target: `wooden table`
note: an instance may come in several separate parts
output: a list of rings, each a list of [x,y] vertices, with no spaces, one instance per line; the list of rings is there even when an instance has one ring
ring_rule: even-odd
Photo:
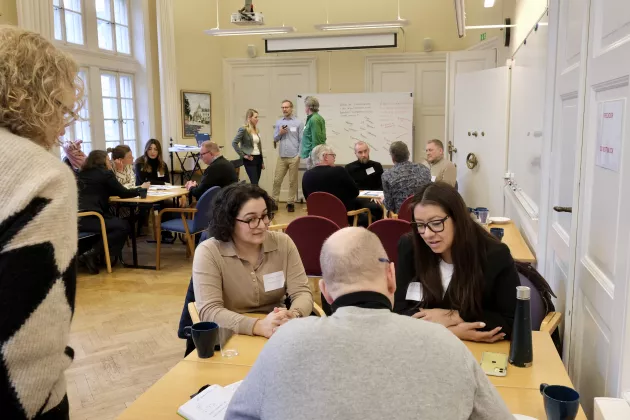
[[[188,195],[188,189],[181,187],[163,190],[149,189],[148,194],[146,198],[136,197],[123,199],[119,197],[110,197],[110,203],[120,203],[124,205],[131,205],[132,208],[142,204],[146,204],[151,205],[166,200]],[[132,246],[132,250],[133,264],[126,264],[123,262],[124,266],[128,268],[155,269],[157,268],[154,266],[143,266],[138,264],[135,224],[137,220],[135,209],[131,209],[129,217],[130,231],[130,235]],[[165,194],[155,195],[151,195],[152,192],[159,192]],[[156,228],[156,235],[160,234],[160,231]]]
[[[519,230],[512,221],[505,224],[492,224],[488,225],[488,229],[495,227],[504,229],[504,236],[501,241],[509,247],[513,259],[517,261],[529,263],[535,263],[536,259],[524,239]]]
[[[178,364],[132,404],[119,418],[124,420],[139,419],[180,419],[175,411],[205,384],[218,384],[224,386],[244,378],[267,340],[260,337],[236,336],[239,355],[229,359],[222,358],[219,354],[209,359],[199,359],[194,352]],[[541,420],[545,419],[543,399],[539,391],[539,383],[559,384],[573,387],[549,335],[542,332],[533,332],[534,365],[529,368],[517,368],[510,365],[506,377],[497,377],[489,376],[490,382],[494,384],[498,392],[512,413],[528,415]],[[509,342],[501,342],[492,344],[464,342],[477,360],[481,360],[481,354],[485,351],[504,353],[509,353]],[[584,412],[580,409],[578,420],[586,420]]]

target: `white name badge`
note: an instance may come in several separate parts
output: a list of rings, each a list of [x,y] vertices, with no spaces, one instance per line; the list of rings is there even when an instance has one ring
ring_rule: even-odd
[[[419,282],[411,282],[408,287],[406,296],[405,300],[411,300],[420,302],[422,299],[422,292],[421,283]]]
[[[367,175],[371,175],[371,174],[375,173],[375,169],[373,167],[369,167],[371,168],[366,169],[366,173]]]
[[[160,178],[164,177],[164,173],[158,172],[157,176],[158,174],[158,178],[159,176]]]
[[[290,127],[290,132],[295,132],[293,133],[297,132],[297,127]]]
[[[436,178],[436,176],[432,176],[431,178],[431,182],[435,182]]]
[[[273,273],[267,274],[263,276],[264,286],[265,292],[269,292],[272,291],[277,290],[284,287],[285,281],[284,273],[282,271],[278,271]]]

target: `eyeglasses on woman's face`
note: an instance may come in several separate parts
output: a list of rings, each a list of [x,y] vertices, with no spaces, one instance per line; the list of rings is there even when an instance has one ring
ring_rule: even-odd
[[[420,222],[412,222],[411,225],[416,229],[417,229],[419,234],[424,234],[427,228],[434,233],[439,233],[444,231],[445,227],[445,221],[450,218],[447,215],[446,217],[439,219],[432,220],[426,223]]]
[[[261,222],[266,226],[269,226],[274,217],[274,213],[269,213],[259,217],[249,216],[244,219],[240,219],[236,218],[235,220],[248,225],[250,229],[255,229],[259,227]]]

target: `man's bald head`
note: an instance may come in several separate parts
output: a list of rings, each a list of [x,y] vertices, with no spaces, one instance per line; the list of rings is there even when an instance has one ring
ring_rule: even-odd
[[[219,152],[220,150],[219,146],[214,142],[209,140],[207,140],[202,143],[201,147],[210,152],[214,154]]]
[[[218,145],[213,141],[207,140],[202,143],[200,149],[201,147],[201,158],[204,163],[208,165],[214,161],[220,154],[220,149]]]
[[[340,230],[329,237],[324,244],[320,256],[320,263],[322,270],[322,280],[319,285],[328,301],[329,297],[333,300],[342,295],[359,291],[374,291],[384,294],[393,301],[393,294],[395,290],[395,277],[392,264],[387,262],[387,254],[377,236],[373,233],[363,228],[349,227]]]

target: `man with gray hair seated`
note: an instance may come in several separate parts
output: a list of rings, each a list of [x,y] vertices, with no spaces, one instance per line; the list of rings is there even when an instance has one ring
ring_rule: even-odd
[[[421,164],[413,163],[409,161],[410,155],[407,145],[401,141],[396,141],[391,144],[389,150],[394,166],[383,173],[382,179],[384,198],[384,204],[387,209],[398,214],[404,201],[422,186],[431,182],[431,172],[427,167]]]
[[[311,193],[318,192],[327,192],[339,198],[344,204],[347,211],[356,210],[356,204],[355,200],[359,193],[359,189],[349,174],[344,167],[335,166],[336,155],[333,149],[327,145],[319,145],[312,150],[311,157],[314,167],[303,174],[302,187],[302,191],[306,199]]]
[[[264,347],[253,367],[233,398],[227,412],[226,419],[320,419],[369,420],[373,419],[476,420],[507,420],[513,417],[469,350],[457,337],[441,325],[412,319],[392,313],[396,285],[394,268],[378,238],[366,229],[351,227],[336,232],[324,244],[320,258],[323,275],[320,287],[327,301],[331,303],[335,314],[327,318],[310,317],[290,321],[279,328]]]
[[[312,150],[319,145],[325,144],[326,140],[326,131],[325,120],[319,113],[320,104],[317,98],[312,96],[307,96],[305,99],[305,112],[307,116],[306,123],[304,127],[300,155],[301,159],[306,159],[307,170],[310,170],[314,165],[311,158]]]

